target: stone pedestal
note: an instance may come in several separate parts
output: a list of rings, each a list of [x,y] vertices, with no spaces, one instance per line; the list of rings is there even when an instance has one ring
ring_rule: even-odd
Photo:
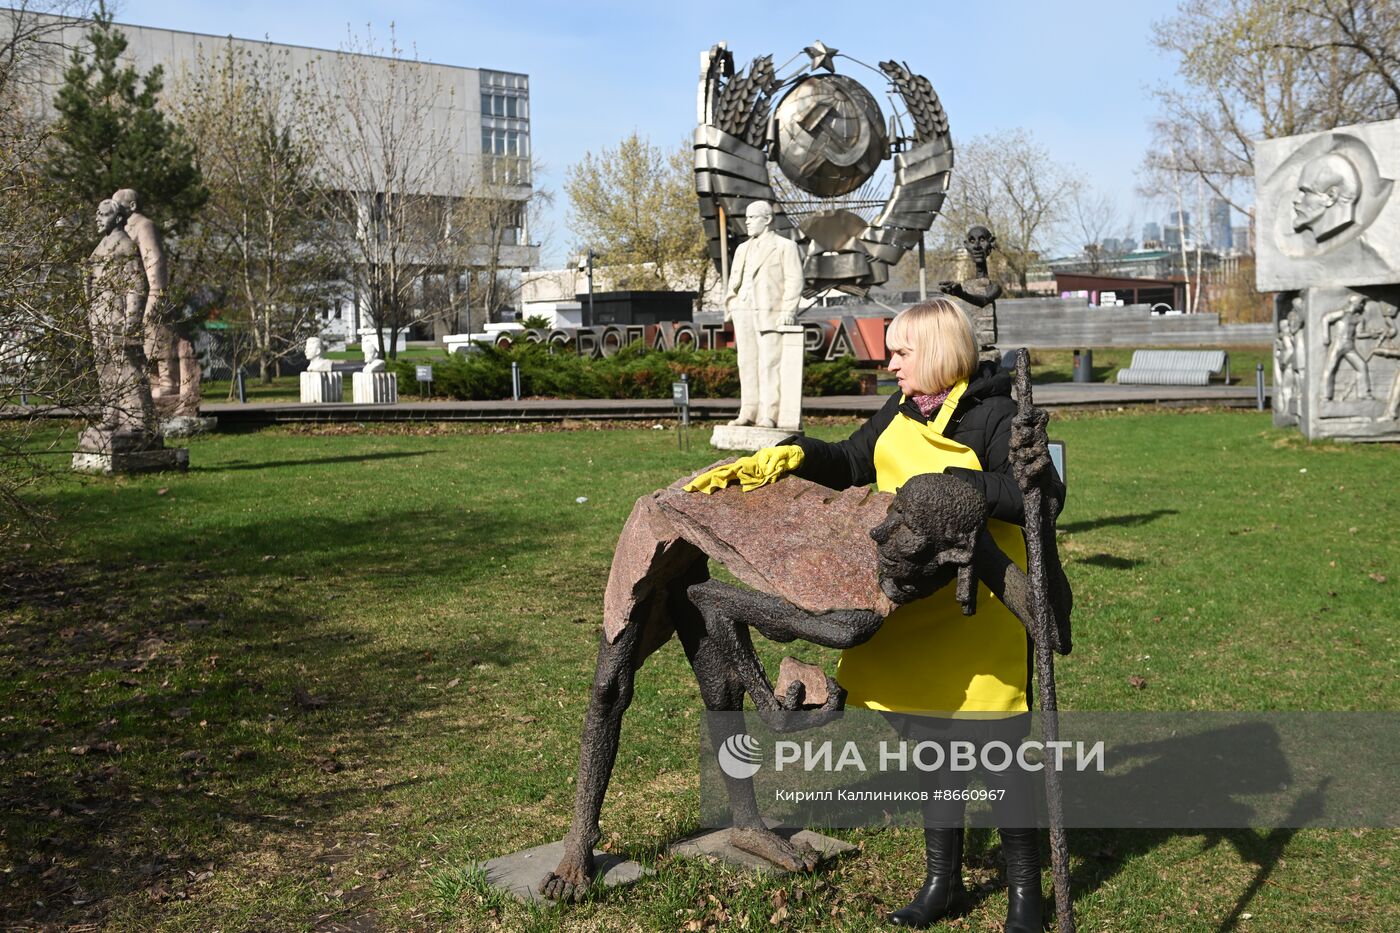
[[[312,403],[340,403],[343,398],[343,377],[342,373],[326,372],[308,372],[300,373],[300,401],[305,404]]]
[[[761,448],[775,446],[785,439],[802,432],[777,428],[764,428],[753,426],[739,426],[723,424],[713,428],[710,442],[713,447],[724,450],[756,451]]]
[[[685,838],[672,845],[669,850],[672,855],[679,857],[712,857],[733,865],[764,873],[786,873],[784,870],[753,854],[736,848],[730,842],[730,830],[726,829],[707,830]],[[773,829],[777,835],[795,844],[805,843],[815,849],[822,862],[858,850],[855,845],[808,830]]]
[[[196,416],[178,415],[173,417],[162,420],[160,426],[161,434],[167,438],[186,438],[212,431],[217,427],[218,418],[211,416]]]
[[[398,400],[397,383],[397,375],[392,373],[369,373],[359,372],[352,374],[352,396],[354,404],[396,404]]]
[[[556,867],[563,857],[564,843],[559,841],[495,858],[482,864],[486,882],[524,902],[548,902],[537,891],[537,884]],[[651,872],[637,863],[596,849],[593,854],[597,871],[593,883],[612,887],[632,882]]]
[[[790,325],[777,328],[782,335],[782,355],[779,374],[780,391],[777,427],[792,433],[800,432],[801,424],[804,357],[804,329],[799,325]]]
[[[187,450],[180,448],[164,448],[156,450],[112,453],[105,454],[79,451],[73,454],[72,471],[96,475],[110,475],[156,472],[185,472],[188,468],[189,458]]]
[[[182,472],[188,469],[188,450],[166,448],[161,435],[126,431],[110,431],[97,427],[91,427],[82,434],[72,460],[72,469],[76,472],[99,475],[108,475],[174,471]]]

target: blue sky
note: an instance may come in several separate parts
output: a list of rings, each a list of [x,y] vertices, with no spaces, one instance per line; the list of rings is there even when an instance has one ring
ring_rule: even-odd
[[[448,64],[525,72],[530,74],[534,155],[544,163],[543,184],[557,193],[543,225],[546,263],[559,262],[575,241],[567,226],[567,200],[562,191],[565,170],[585,153],[613,145],[634,130],[667,147],[687,140],[694,125],[699,53],[725,39],[739,64],[770,52],[779,63],[816,39],[871,64],[895,57],[929,78],[945,104],[955,142],[994,130],[1025,127],[1059,161],[1072,166],[1115,200],[1137,235],[1144,220],[1160,220],[1166,207],[1141,204],[1133,191],[1154,108],[1148,89],[1173,79],[1174,63],[1150,46],[1150,25],[1174,12],[1173,0],[959,3],[762,2],[529,2],[451,3],[438,0],[402,0],[396,3],[249,0],[219,4],[194,0],[126,0],[117,7],[117,21],[333,49],[371,22],[381,35],[393,21],[402,44],[415,46],[420,58]]]

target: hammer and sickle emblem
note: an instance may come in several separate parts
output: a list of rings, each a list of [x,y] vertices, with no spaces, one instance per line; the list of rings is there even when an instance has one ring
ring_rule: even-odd
[[[830,101],[820,101],[814,105],[794,125],[794,135],[807,154],[801,165],[802,172],[810,172],[819,169],[823,163],[844,167],[855,164],[863,157],[868,146],[867,136],[868,130],[863,120],[847,117]]]

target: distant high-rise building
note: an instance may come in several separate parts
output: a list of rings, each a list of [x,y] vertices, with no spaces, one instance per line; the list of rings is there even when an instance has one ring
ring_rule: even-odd
[[[1167,223],[1168,230],[1174,227],[1178,230],[1179,236],[1189,241],[1194,237],[1191,225],[1191,215],[1189,211],[1179,210],[1171,212],[1168,216]],[[1166,234],[1170,239],[1170,233]]]
[[[1160,225],[1155,222],[1148,222],[1144,224],[1142,231],[1142,238],[1144,242],[1155,241],[1162,241],[1162,230]]]
[[[1164,243],[1167,249],[1178,249],[1182,247],[1183,232],[1180,227],[1173,225],[1169,225],[1165,228],[1164,235]]]
[[[1250,247],[1249,236],[1249,228],[1247,225],[1232,227],[1232,243],[1235,250],[1242,252],[1248,251]]]
[[[1232,229],[1230,224],[1232,211],[1229,202],[1222,198],[1212,199],[1209,210],[1210,243],[1217,251],[1224,252],[1231,250],[1233,243]]]

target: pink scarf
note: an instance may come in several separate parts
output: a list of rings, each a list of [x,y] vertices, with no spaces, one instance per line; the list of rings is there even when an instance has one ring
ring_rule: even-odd
[[[951,392],[951,387],[933,395],[914,395],[912,400],[925,418],[929,418],[943,403]]]

